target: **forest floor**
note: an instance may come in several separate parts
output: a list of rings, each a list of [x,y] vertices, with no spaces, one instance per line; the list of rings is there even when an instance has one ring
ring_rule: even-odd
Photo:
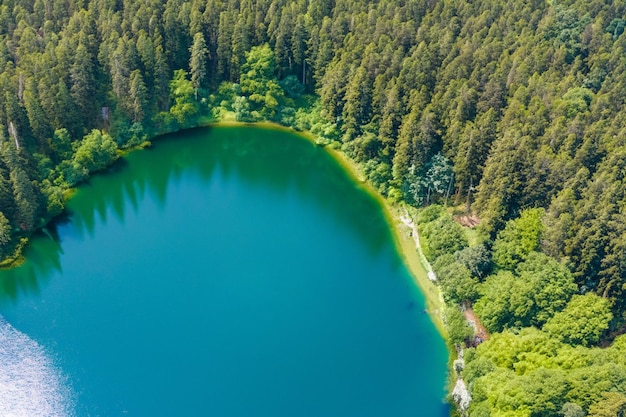
[[[480,220],[477,215],[473,214],[463,214],[465,215],[460,215],[454,216],[454,220],[461,225],[465,227],[472,228],[473,228],[480,224]]]

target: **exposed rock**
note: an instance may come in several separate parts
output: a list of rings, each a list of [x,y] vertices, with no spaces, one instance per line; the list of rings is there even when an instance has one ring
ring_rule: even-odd
[[[468,416],[467,411],[471,402],[471,396],[469,391],[463,379],[459,378],[456,383],[454,389],[452,393],[453,400],[457,405],[460,412],[462,416]]]

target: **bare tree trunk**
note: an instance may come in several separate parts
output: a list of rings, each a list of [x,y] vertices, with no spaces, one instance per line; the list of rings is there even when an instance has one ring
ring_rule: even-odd
[[[466,205],[466,212],[470,213],[471,201],[471,193],[473,189],[473,182],[471,178],[470,179],[470,184],[468,188],[467,198]]]
[[[9,123],[9,133],[14,139],[16,147],[19,151],[20,147],[20,146],[17,133],[15,126],[12,121],[10,122]]]
[[[454,173],[452,173],[447,190],[445,197],[445,200],[444,205],[447,206],[447,201],[449,197],[451,190],[452,185],[454,177]]]
[[[24,102],[23,98],[24,90],[24,75],[22,74],[20,74],[18,82],[18,98],[21,104],[22,103]]]

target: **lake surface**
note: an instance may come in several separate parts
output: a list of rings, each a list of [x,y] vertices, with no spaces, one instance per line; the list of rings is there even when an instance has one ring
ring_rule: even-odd
[[[293,134],[260,128],[233,127],[192,130],[161,138],[148,150],[135,152],[81,188],[69,203],[67,218],[33,241],[26,253],[29,262],[17,269],[0,272],[0,415],[150,416],[288,417],[443,417],[450,413],[444,402],[447,350],[424,310],[424,301],[397,253],[380,205],[343,171],[326,152]]]

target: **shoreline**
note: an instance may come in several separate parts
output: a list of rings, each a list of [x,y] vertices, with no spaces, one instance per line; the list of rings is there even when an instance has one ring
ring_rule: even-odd
[[[247,127],[286,132],[296,135],[316,146],[322,148],[344,171],[351,180],[379,204],[390,231],[397,252],[411,277],[413,283],[423,296],[426,307],[425,311],[446,345],[448,355],[448,373],[454,359],[454,347],[450,344],[443,320],[444,303],[440,289],[429,277],[430,265],[422,253],[412,216],[402,202],[393,204],[381,195],[365,178],[356,162],[340,150],[334,147],[319,143],[316,136],[307,131],[298,131],[292,128],[266,121],[250,123],[227,120],[207,123],[201,123],[194,128],[231,127]],[[12,257],[9,262],[1,263],[0,269],[10,269],[19,267],[25,260],[23,252],[30,243],[30,238],[56,220],[52,218],[43,224],[28,237],[23,237],[17,255]],[[138,146],[123,150],[119,153],[122,158],[138,150],[149,148],[154,140],[186,129],[177,130],[156,135]],[[82,185],[77,185],[64,191],[66,201],[70,200],[75,190]],[[453,388],[447,383],[446,391],[450,394]]]
[[[450,355],[454,350],[449,342],[447,333],[443,321],[443,311],[445,306],[440,289],[433,282],[429,277],[430,265],[420,249],[418,236],[413,236],[410,226],[403,219],[402,208],[412,223],[413,219],[403,203],[392,204],[370,185],[361,172],[357,163],[340,150],[318,142],[317,137],[308,131],[298,131],[293,128],[269,121],[247,122],[240,122],[233,120],[224,120],[201,123],[193,128],[232,127],[250,127],[285,132],[296,135],[323,149],[343,168],[347,175],[371,197],[377,201],[381,208],[392,235],[396,249],[411,277],[414,284],[421,292],[424,297],[428,315],[448,348]],[[149,142],[169,134],[177,132],[173,131],[157,135],[150,139]],[[145,148],[144,146],[128,149],[128,153]]]
[[[207,126],[228,127],[247,126],[287,132],[297,135],[324,149],[345,171],[348,176],[373,198],[379,203],[389,227],[397,250],[414,283],[424,296],[428,315],[450,350],[447,332],[443,323],[443,315],[444,302],[439,288],[429,278],[430,265],[422,253],[418,238],[414,235],[410,227],[403,219],[402,208],[407,213],[412,223],[412,218],[402,203],[395,205],[391,203],[370,185],[359,169],[358,165],[344,153],[340,150],[318,144],[314,135],[309,132],[296,130],[292,128],[269,122],[245,123],[230,121],[207,124]]]
[[[442,314],[444,305],[440,290],[428,277],[430,266],[421,251],[418,239],[414,240],[410,227],[403,218],[401,208],[411,217],[402,202],[396,205],[391,203],[369,184],[361,172],[357,164],[339,149],[319,143],[316,136],[307,131],[301,131],[269,121],[251,122],[240,122],[232,120],[224,120],[205,123],[200,123],[195,127],[191,127],[186,129],[221,127],[251,127],[286,132],[297,135],[318,147],[322,148],[343,168],[347,175],[369,195],[379,203],[392,235],[396,249],[411,276],[414,283],[424,296],[428,315],[450,351],[449,342],[443,321]],[[19,267],[25,260],[24,251],[29,244],[32,236],[44,229],[51,223],[55,221],[56,217],[47,220],[30,235],[21,237],[21,241],[13,253],[0,262],[0,270],[7,270]],[[119,156],[123,157],[138,150],[149,148],[155,139],[187,129],[179,130],[157,134],[140,145],[119,151]],[[81,184],[77,185],[64,191],[66,203]]]

